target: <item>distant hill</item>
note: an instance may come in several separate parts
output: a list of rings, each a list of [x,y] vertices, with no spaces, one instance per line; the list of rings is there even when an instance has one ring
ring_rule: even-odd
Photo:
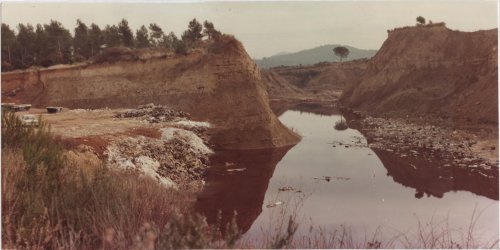
[[[265,69],[278,66],[289,66],[306,65],[310,65],[315,64],[321,62],[335,62],[340,61],[338,57],[334,55],[333,50],[336,47],[341,45],[334,44],[332,45],[325,45],[310,49],[304,50],[298,52],[292,53],[280,53],[267,58],[259,59],[255,60],[256,64],[260,67]],[[349,49],[350,53],[348,57],[343,61],[347,61],[354,60],[364,58],[370,58],[374,56],[377,51],[375,50],[368,50],[360,49],[349,46],[344,46]]]

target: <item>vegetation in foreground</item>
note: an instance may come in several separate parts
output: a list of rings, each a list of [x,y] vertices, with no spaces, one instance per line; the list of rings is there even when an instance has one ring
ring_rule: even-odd
[[[390,241],[381,241],[382,230],[378,230],[371,236],[360,242],[354,238],[355,234],[347,227],[342,226],[334,231],[312,228],[307,235],[297,235],[296,209],[301,203],[295,203],[295,207],[284,206],[270,223],[269,229],[257,240],[241,239],[235,222],[224,226],[224,235],[221,231],[222,225],[208,225],[205,218],[193,212],[194,191],[184,188],[179,191],[163,188],[155,180],[138,176],[135,172],[111,170],[102,164],[83,164],[70,158],[58,139],[52,135],[48,126],[42,122],[39,128],[24,127],[12,112],[2,112],[2,248],[38,249],[174,249],[197,248],[390,248],[398,247],[415,248],[498,248],[498,239],[484,243],[479,241],[480,236],[475,234],[474,225],[480,213],[473,216],[467,230],[459,231],[450,228],[447,223],[430,223],[423,226],[419,223],[417,234],[396,233]]]
[[[172,189],[165,189],[152,179],[140,177],[135,172],[110,170],[101,164],[95,166],[83,165],[70,159],[56,137],[51,134],[47,125],[42,123],[38,129],[23,126],[13,113],[3,112],[2,117],[2,243],[4,248],[55,249],[123,249],[127,248],[138,249],[162,249],[232,247],[239,235],[233,225],[224,238],[216,226],[209,226],[203,217],[193,213],[191,209],[194,195],[191,190],[176,191]]]

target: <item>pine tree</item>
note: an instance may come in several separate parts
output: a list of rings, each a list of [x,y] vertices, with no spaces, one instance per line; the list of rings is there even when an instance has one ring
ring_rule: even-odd
[[[26,68],[31,66],[34,64],[35,52],[35,39],[36,35],[33,26],[30,24],[18,24],[18,33],[16,39],[20,49],[19,54],[20,55],[21,67]]]
[[[149,25],[149,29],[151,33],[150,40],[151,40],[151,44],[155,47],[157,47],[161,46],[161,43],[164,37],[165,36],[163,31],[160,26],[159,27],[156,23],[152,23]]]
[[[193,19],[193,20],[189,22],[188,29],[184,32],[182,36],[182,40],[191,45],[195,43],[196,42],[201,40],[203,36],[202,33],[202,25],[195,19]]]
[[[217,40],[219,37],[220,39],[221,34],[219,31],[214,28],[214,24],[211,22],[207,22],[209,21],[205,20],[203,26],[204,26],[203,35],[207,36],[208,40]]]
[[[119,22],[118,27],[118,28],[120,36],[120,40],[122,45],[130,48],[133,47],[134,47],[134,37],[132,32],[129,26],[128,25],[128,21],[125,19],[123,19]]]
[[[93,23],[92,22],[89,32],[89,38],[91,46],[91,51],[90,55],[93,56],[99,53],[101,48],[101,44],[102,46],[104,42],[103,33],[99,27],[99,26]]]
[[[104,43],[105,43],[107,47],[112,47],[120,45],[121,41],[121,35],[120,35],[118,27],[115,25],[109,26],[111,25],[106,25],[104,29],[103,34]]]
[[[75,35],[73,41],[73,46],[75,54],[75,55],[85,57],[83,58],[88,59],[92,54],[92,45],[90,39],[89,30],[87,26],[79,19],[77,21],[77,26],[75,29]]]
[[[14,31],[10,29],[10,27],[6,24],[2,23],[1,28],[1,51],[2,65],[2,69],[6,68],[10,70],[13,66],[13,62],[12,60],[13,56],[13,51],[16,41],[16,36]]]
[[[150,47],[150,43],[149,36],[147,28],[143,25],[142,25],[140,29],[136,31],[136,46],[139,48],[145,48]]]

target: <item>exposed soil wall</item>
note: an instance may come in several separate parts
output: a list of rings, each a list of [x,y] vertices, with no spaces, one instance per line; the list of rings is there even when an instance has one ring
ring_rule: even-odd
[[[290,99],[306,99],[326,101],[336,101],[340,96],[343,90],[350,85],[354,84],[358,84],[362,77],[368,63],[367,59],[358,60],[341,63],[330,63],[326,62],[308,66],[298,66],[276,67],[262,71],[263,79],[271,99],[279,99],[283,100]]]
[[[283,76],[276,72],[272,70],[262,70],[262,78],[270,98],[273,99],[299,99],[307,96],[306,92],[298,87],[292,84]]]
[[[311,91],[336,90],[340,91],[352,83],[360,80],[368,64],[368,59],[361,59],[352,61],[340,63],[327,63],[329,62],[315,64],[310,66],[301,66],[279,67],[273,68],[267,71],[276,73],[284,78],[293,85],[306,90]]]
[[[260,71],[239,42],[232,38],[226,38],[216,47],[212,46],[206,50],[198,50],[186,56],[129,61],[121,61],[113,63],[94,64],[48,69],[6,73],[2,74],[2,92],[3,102],[31,103],[35,106],[62,106],[70,108],[114,108],[133,107],[148,103],[162,104],[191,113],[194,119],[211,121],[217,128],[212,137],[212,142],[216,148],[225,148],[238,149],[279,147],[294,144],[299,140],[298,136],[286,128],[276,117],[269,108],[267,93],[261,79]]]
[[[497,29],[473,32],[462,32],[450,30],[443,25],[412,27],[390,31],[386,40],[379,51],[370,61],[362,79],[358,84],[354,84],[344,92],[341,101],[354,109],[365,111],[373,115],[406,116],[414,117],[427,116],[446,118],[456,124],[475,124],[479,123],[492,124],[498,124],[498,96]]]

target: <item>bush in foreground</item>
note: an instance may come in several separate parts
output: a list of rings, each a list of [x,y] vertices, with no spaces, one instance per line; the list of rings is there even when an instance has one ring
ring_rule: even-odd
[[[166,189],[150,178],[142,177],[131,171],[114,171],[107,169],[104,165],[92,166],[83,166],[67,157],[64,149],[50,132],[49,127],[43,124],[38,128],[24,127],[13,113],[2,113],[2,240],[4,248],[55,249],[93,249],[97,248],[114,249],[134,248],[139,249],[166,248],[181,248],[230,247],[239,235],[236,228],[229,238],[224,238],[217,227],[209,226],[203,217],[194,214],[191,209],[194,195],[191,190],[176,191],[171,189]],[[183,214],[176,212],[182,208]]]

